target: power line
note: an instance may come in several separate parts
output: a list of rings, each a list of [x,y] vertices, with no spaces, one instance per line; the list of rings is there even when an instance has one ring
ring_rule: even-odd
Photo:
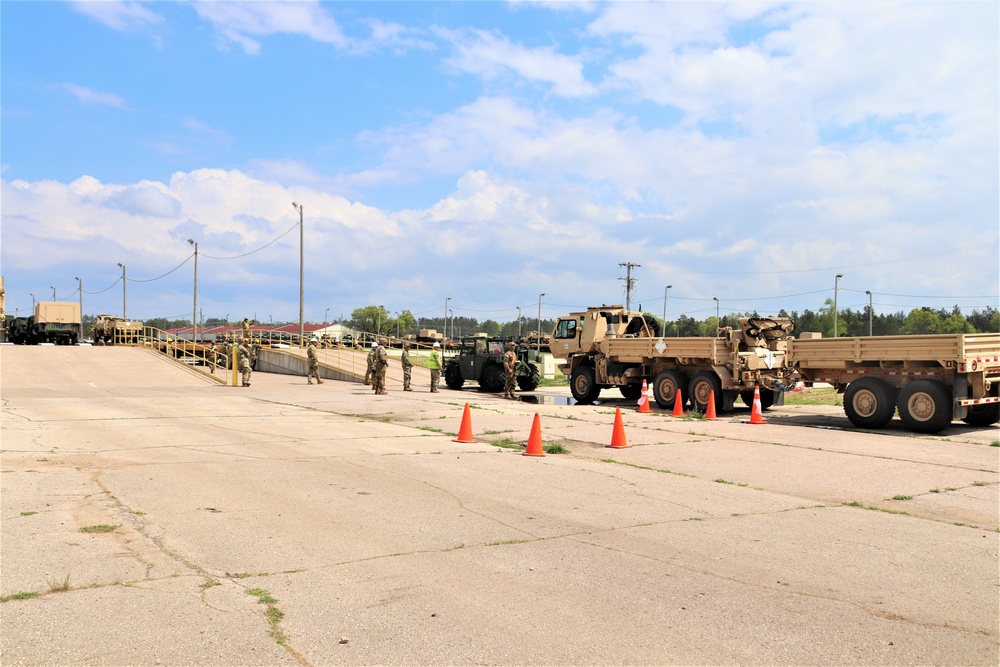
[[[292,227],[268,243],[261,247],[246,253],[240,255],[229,257],[217,257],[201,253],[201,256],[212,259],[223,260],[230,260],[243,258],[256,253],[272,245],[299,226],[297,221]]]

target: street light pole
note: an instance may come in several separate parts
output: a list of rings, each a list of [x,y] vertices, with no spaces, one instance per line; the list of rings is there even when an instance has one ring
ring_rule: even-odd
[[[518,338],[520,341],[521,335],[522,337],[521,327],[522,313],[521,315],[522,308],[519,306],[517,306],[518,314]]]
[[[194,247],[194,262],[193,315],[192,320],[193,326],[192,343],[197,343],[197,292],[198,260],[198,244],[194,240],[190,238],[186,241]]]
[[[127,279],[126,274],[126,269],[125,265],[119,262],[117,265],[122,268],[123,295],[123,319],[127,320],[127,311],[126,288]]]
[[[52,301],[57,301],[56,293],[56,289],[54,286],[50,286],[50,289],[52,289],[53,293]]]
[[[720,304],[720,300],[716,297],[712,297],[716,303],[717,309],[717,330],[721,327]]]
[[[669,289],[673,286],[668,284],[665,288],[665,292],[663,312],[663,331],[661,336],[666,335],[667,325],[667,309],[668,297]]]
[[[542,299],[545,295],[545,293],[541,293],[539,296],[538,307],[538,319],[537,338],[537,342],[536,351],[540,356],[541,325],[541,313]]]
[[[34,294],[33,293],[29,293],[32,298],[32,313],[33,315],[36,307],[36,299]]]
[[[73,277],[78,281],[79,301],[80,312],[81,320],[82,324],[83,313],[82,300],[83,289],[82,291],[82,280],[78,277]],[[81,336],[82,334],[82,326],[81,324]]]
[[[843,277],[843,274],[836,274],[835,281],[835,287],[833,307],[834,323],[834,338],[838,337],[838,293],[839,279]]]
[[[445,340],[447,340],[447,333],[448,311],[448,307],[451,297],[447,297],[445,302],[444,321],[444,331],[443,335]]]
[[[292,201],[292,206],[298,211],[300,218],[299,224],[300,230],[300,279],[299,302],[299,314],[300,336],[299,343],[301,348],[304,341],[304,206]]]
[[[870,290],[866,290],[866,293],[869,297],[869,337],[873,336],[873,314],[872,293]]]

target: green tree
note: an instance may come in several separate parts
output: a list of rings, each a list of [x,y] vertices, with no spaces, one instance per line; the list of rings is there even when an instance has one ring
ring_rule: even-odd
[[[351,320],[350,324],[351,328],[360,331],[381,334],[387,332],[389,328],[388,324],[390,320],[388,313],[383,306],[378,306],[373,305],[355,309],[351,314]],[[392,321],[393,325],[391,329],[395,330],[394,321]]]
[[[935,312],[928,308],[923,308],[915,309],[910,312],[900,330],[901,334],[909,335],[926,334],[936,334],[941,332],[942,318],[940,314]]]

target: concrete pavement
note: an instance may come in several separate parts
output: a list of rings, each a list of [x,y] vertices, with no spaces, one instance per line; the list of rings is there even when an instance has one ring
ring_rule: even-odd
[[[633,402],[610,399],[596,406],[564,405],[566,390],[542,390],[540,403],[512,402],[472,390],[372,395],[369,388],[346,381],[309,387],[301,377],[255,373],[250,389],[219,386],[147,350],[113,348],[3,347],[0,351],[0,391],[3,401],[0,464],[0,661],[5,665],[234,664],[679,664],[996,665],[1000,659],[998,545],[999,430],[956,427],[935,438],[838,429],[846,420],[833,409],[804,427],[802,411],[782,407],[765,427],[635,414]],[[570,453],[536,458],[520,456],[534,413],[541,414],[544,443],[561,443]],[[615,407],[622,407],[630,449],[608,450]],[[478,444],[453,443],[467,401]]]

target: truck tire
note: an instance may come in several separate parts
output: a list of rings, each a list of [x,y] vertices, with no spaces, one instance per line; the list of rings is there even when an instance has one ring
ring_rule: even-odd
[[[673,409],[678,390],[682,390],[682,402],[684,398],[683,392],[687,387],[687,379],[680,371],[669,369],[662,371],[656,375],[653,385],[653,390],[654,398],[658,406],[664,409]]]
[[[534,367],[532,367],[530,374],[517,377],[517,386],[523,391],[533,391],[538,387],[540,379],[539,371]]]
[[[883,380],[878,378],[867,377],[856,380],[849,384],[844,395],[844,411],[849,420],[856,426],[863,428],[879,429],[885,427],[891,420],[895,411],[895,390]]]
[[[596,384],[594,368],[588,366],[579,366],[573,370],[571,378],[570,386],[573,396],[579,404],[589,404],[596,400],[600,393],[601,388]]]
[[[689,384],[689,398],[693,409],[703,413],[707,411],[709,399],[713,391],[716,412],[721,412],[723,404],[721,381],[714,372],[706,371],[700,371],[693,376]]]
[[[917,380],[907,385],[900,391],[897,405],[901,420],[909,430],[924,433],[936,433],[951,424],[953,411],[952,399],[948,390],[941,382],[929,380]]]
[[[760,389],[761,410],[767,410],[773,406],[775,398],[774,397],[774,390],[763,388],[765,389]],[[754,396],[754,390],[746,390],[739,393],[742,402],[749,408],[752,408]]]
[[[637,400],[641,396],[642,390],[642,386],[639,384],[632,384],[628,385],[623,385],[618,388],[624,398],[628,400]]]
[[[447,388],[455,390],[460,390],[464,383],[458,364],[449,364],[445,370],[445,381]]]
[[[1000,422],[1000,403],[988,404],[969,406],[967,415],[962,421],[971,426],[988,426]]]
[[[489,364],[483,371],[480,383],[480,388],[488,392],[499,392],[503,390],[505,382],[504,372],[501,366],[494,364]]]

